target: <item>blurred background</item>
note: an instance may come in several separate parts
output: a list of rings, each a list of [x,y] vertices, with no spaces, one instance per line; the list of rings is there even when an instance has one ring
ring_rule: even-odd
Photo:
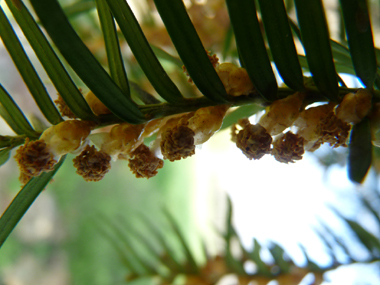
[[[325,274],[325,284],[380,284],[380,262],[365,262],[373,259],[365,246],[351,233],[347,225],[334,209],[346,218],[359,222],[367,231],[380,239],[380,222],[371,210],[380,206],[379,179],[376,167],[372,168],[363,186],[354,185],[348,181],[346,173],[347,149],[333,149],[325,145],[314,153],[306,153],[303,160],[291,165],[280,164],[271,157],[265,157],[259,161],[249,161],[230,140],[230,132],[226,129],[218,133],[200,148],[196,149],[196,156],[172,163],[167,161],[156,177],[149,179],[137,179],[130,172],[126,161],[113,162],[111,170],[101,182],[86,182],[76,174],[71,162],[74,156],[68,156],[64,165],[26,214],[0,251],[0,285],[46,284],[53,285],[82,284],[126,284],[130,271],[126,265],[115,238],[122,240],[111,225],[116,222],[127,237],[132,230],[153,241],[158,238],[151,229],[155,225],[181,259],[181,247],[176,234],[164,213],[169,212],[185,237],[192,252],[201,265],[206,263],[203,247],[213,256],[223,254],[223,241],[217,233],[225,231],[228,206],[227,196],[231,197],[233,212],[232,220],[243,245],[252,250],[254,237],[260,244],[269,246],[274,242],[282,246],[295,264],[302,267],[310,260],[321,267],[328,267],[333,262],[327,246],[317,233],[325,232],[325,224],[348,244],[349,254],[340,248],[334,249],[340,263],[348,263],[350,258],[363,262],[356,265],[342,266]],[[189,0],[184,1],[205,47],[218,54],[222,61],[236,61],[232,52],[223,58],[222,52],[229,26],[228,15],[222,0]],[[61,0],[61,4],[71,16],[70,20],[93,53],[106,66],[106,59],[102,36],[93,1],[77,1]],[[46,124],[28,92],[4,47],[0,44],[0,80],[32,122]],[[170,40],[150,0],[129,1],[149,41],[175,56]],[[11,160],[0,168],[0,213],[4,211],[20,189],[17,164]],[[153,91],[122,38],[121,44],[129,77],[154,95]],[[336,1],[324,1],[332,38],[341,39],[338,5]],[[162,60],[162,64],[184,93],[196,93],[179,68],[169,61]],[[51,95],[55,100],[56,92],[15,23],[14,27],[33,63],[46,84]],[[375,41],[379,41],[379,1],[369,1],[373,8],[371,17],[374,24]],[[237,285],[236,277],[228,276],[218,284]],[[269,263],[273,262],[271,255],[263,249],[260,253],[263,260]],[[2,135],[13,134],[1,119],[0,128]],[[351,87],[359,87],[360,83],[347,76],[344,81]],[[300,284],[312,284],[314,277],[307,276]],[[155,280],[133,281],[129,284],[149,284]],[[149,264],[150,253],[142,251],[142,255]],[[140,248],[136,238],[131,243],[134,248]],[[73,75],[75,81],[86,91],[86,87]],[[286,1],[290,12],[294,16],[290,1]],[[363,201],[372,201],[372,209]],[[5,3],[0,1],[1,6],[7,11]],[[247,271],[254,270],[245,263]]]

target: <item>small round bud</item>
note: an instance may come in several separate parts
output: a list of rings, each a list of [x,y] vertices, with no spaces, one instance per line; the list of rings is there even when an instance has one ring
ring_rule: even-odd
[[[346,143],[349,133],[351,126],[336,117],[332,110],[326,117],[322,119],[317,127],[317,132],[319,132],[320,136],[321,143],[328,143],[335,148],[340,146],[347,147]]]
[[[20,170],[20,181],[25,184],[30,178],[38,176],[43,172],[48,172],[53,170],[54,166],[57,162],[54,157],[47,145],[43,140],[30,141],[29,138],[26,138],[24,145],[19,147],[16,152],[15,159],[19,166]]]
[[[161,146],[161,145],[163,138],[163,134],[167,131],[176,127],[180,125],[188,125],[188,120],[194,115],[194,111],[189,113],[181,114],[182,115],[177,115],[168,119],[162,119],[164,120],[163,125],[160,125],[159,128],[156,139],[151,143],[150,148],[152,152],[157,154],[162,153]]]
[[[152,153],[148,147],[142,144],[132,152],[131,155],[132,158],[129,161],[128,165],[137,178],[141,178],[143,177],[148,179],[154,176],[158,173],[156,170],[162,168],[164,164],[163,160],[158,158]]]
[[[248,124],[237,134],[236,143],[237,147],[242,150],[242,151],[250,160],[254,159],[258,159],[262,158],[266,154],[270,154],[271,150],[272,137],[267,133],[266,129],[259,124],[254,125]]]
[[[195,132],[185,125],[180,125],[173,128],[166,129],[162,134],[162,139],[160,145],[162,154],[164,159],[168,159],[171,161],[180,160],[181,158],[185,158],[191,156],[195,153],[194,136]]]
[[[76,173],[83,177],[87,181],[100,181],[108,172],[111,167],[110,160],[111,162],[111,157],[107,154],[101,151],[96,150],[95,146],[89,146],[87,145],[85,149],[73,160],[74,166],[77,170]]]
[[[301,160],[304,153],[304,139],[301,137],[291,132],[287,132],[278,136],[273,143],[272,155],[274,156],[276,160],[285,163],[290,163],[288,162],[294,163],[294,160]]]

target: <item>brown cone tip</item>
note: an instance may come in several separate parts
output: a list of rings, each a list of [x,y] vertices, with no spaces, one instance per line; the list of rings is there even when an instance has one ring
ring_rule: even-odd
[[[233,124],[231,127],[231,134],[230,132],[231,136],[231,141],[236,143],[237,141],[237,137],[238,129],[236,125],[237,124]]]
[[[162,168],[164,164],[163,160],[160,159],[153,154],[148,147],[142,144],[131,154],[133,158],[129,160],[128,165],[137,178],[146,178],[148,179],[154,176],[158,173],[156,170]]]
[[[211,54],[211,52],[210,51],[206,51],[209,59],[214,68],[216,68],[219,64],[219,59],[216,54]]]
[[[297,160],[301,160],[304,153],[304,139],[301,137],[292,133],[293,132],[288,132],[282,135],[276,139],[273,143],[273,147],[272,154],[277,161],[284,163],[289,163],[289,162],[293,163]]]
[[[336,116],[332,110],[319,124],[317,127],[317,131],[319,132],[321,137],[319,142],[323,143],[327,142],[328,143],[335,148],[340,146],[347,147],[346,143],[351,127],[349,124],[344,122],[338,118]]]
[[[237,140],[236,144],[238,148],[242,150],[242,151],[250,160],[254,159],[258,159],[262,158],[266,154],[270,154],[271,150],[272,137],[268,134],[265,128],[258,124],[254,125],[248,124],[237,134]]]
[[[15,159],[19,165],[20,171],[20,182],[24,183],[28,182],[30,178],[38,176],[43,172],[48,172],[53,170],[54,166],[57,162],[54,158],[53,154],[50,153],[45,142],[43,140],[29,141],[29,138],[26,138],[24,145],[17,149]]]
[[[166,130],[162,133],[161,149],[164,159],[168,159],[171,161],[180,160],[181,158],[185,158],[195,154],[194,136],[195,132],[188,127],[184,125],[180,125]]]
[[[207,54],[210,61],[214,68],[216,68],[219,64],[219,59],[216,54],[211,54],[211,52],[210,51],[206,51]],[[183,64],[182,69],[183,71],[188,78],[188,82],[191,83],[193,83],[193,81],[188,72],[186,67]]]
[[[67,105],[61,96],[61,95],[58,94],[58,99],[53,102],[56,103],[56,104],[62,116],[65,116],[72,119],[77,119],[77,117],[71,110]]]
[[[250,125],[249,119],[247,118],[242,118],[244,119],[239,119],[237,123],[232,125],[231,128],[231,141],[235,142],[236,144],[237,140],[237,135],[239,131],[237,127],[238,125],[243,128],[248,125]]]
[[[77,169],[76,173],[80,175],[87,181],[100,181],[108,172],[111,167],[110,160],[111,162],[111,157],[107,154],[101,151],[99,151],[93,146],[89,146],[87,145],[85,149],[77,157],[73,159],[74,165]]]
[[[28,173],[21,172],[19,178],[19,180],[23,186],[24,185],[26,184],[30,181],[29,180],[33,178],[33,176],[26,174]]]

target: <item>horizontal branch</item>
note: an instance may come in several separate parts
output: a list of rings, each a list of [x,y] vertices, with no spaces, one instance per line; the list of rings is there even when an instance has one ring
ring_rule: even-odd
[[[189,98],[180,103],[173,104],[167,103],[153,104],[138,106],[148,120],[155,119],[177,114],[195,111],[200,108],[212,106],[221,105],[220,103],[216,103],[205,97],[198,98]],[[264,106],[270,104],[262,98],[258,93],[252,93],[248,96],[230,97],[229,103],[233,108],[234,107],[252,104],[256,104]],[[316,88],[309,88],[306,105],[316,102],[326,102],[329,100],[321,94]],[[101,127],[113,124],[121,123],[122,121],[113,115],[105,115],[100,117],[101,123],[98,127]],[[287,88],[278,88],[278,98],[284,98],[294,93],[294,90]],[[351,92],[355,92],[358,88],[350,88],[340,87],[339,90],[340,98],[343,98],[344,95]],[[375,101],[380,101],[380,91],[375,91]]]

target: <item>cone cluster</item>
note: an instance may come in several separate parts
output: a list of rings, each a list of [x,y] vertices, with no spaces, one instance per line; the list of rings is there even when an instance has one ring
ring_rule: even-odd
[[[20,179],[23,184],[31,178],[52,170],[61,156],[70,153],[77,155],[73,162],[78,174],[88,181],[100,181],[111,168],[111,160],[128,160],[128,165],[137,178],[150,178],[156,175],[158,170],[164,166],[163,159],[174,161],[186,158],[195,154],[196,146],[205,143],[221,128],[223,120],[229,109],[230,105],[223,105],[201,108],[196,111],[153,120],[147,123],[136,125],[125,123],[114,125],[110,130],[103,132],[94,131],[96,125],[92,122],[77,120],[60,96],[56,102],[63,115],[73,119],[60,123],[45,130],[37,141],[26,139],[25,144],[18,149],[15,157],[20,167]],[[277,160],[284,163],[292,163],[301,159],[305,151],[315,151],[322,143],[329,143],[331,147],[347,146],[347,141],[352,124],[357,124],[366,116],[370,117],[374,145],[380,145],[380,105],[372,105],[372,94],[364,89],[360,89],[355,93],[347,93],[340,104],[328,103],[314,107],[305,107],[304,100],[307,94],[299,92],[274,102],[266,108],[265,113],[256,124],[251,124],[248,118],[242,119],[232,126],[232,139],[247,158],[257,160],[270,153]],[[219,64],[217,56],[209,54],[209,58],[225,87],[228,94],[234,96],[247,95],[254,92],[254,88],[245,69],[237,67],[230,63]],[[90,107],[96,115],[110,114],[110,110],[90,91],[85,97]],[[157,136],[148,147],[144,144],[144,140],[153,135]]]
[[[111,168],[111,160],[127,160],[132,173],[139,178],[150,178],[156,175],[158,170],[163,167],[164,163],[163,159],[173,161],[192,156],[195,152],[195,146],[205,143],[220,128],[229,106],[221,106],[201,108],[195,112],[187,113],[154,120],[144,124],[134,125],[127,123],[116,124],[108,132],[94,132],[95,125],[91,122],[76,120],[67,120],[45,130],[41,135],[39,140],[33,141],[26,140],[25,144],[18,149],[15,157],[20,167],[20,181],[25,184],[31,178],[52,170],[55,164],[59,161],[60,157],[69,153],[77,155],[73,161],[78,174],[82,176],[86,181],[100,181]],[[156,138],[149,147],[144,144],[144,139],[156,135]],[[103,109],[98,101],[94,100],[99,111]]]
[[[364,89],[360,89],[355,93],[347,93],[340,104],[328,103],[314,107],[304,108],[304,103],[305,93],[298,92],[283,99],[274,102],[267,108],[264,114],[256,125],[251,125],[247,119],[241,120],[232,127],[232,141],[236,142],[237,147],[250,159],[260,159],[266,154],[272,154],[275,159],[283,163],[292,163],[301,159],[305,151],[312,152],[319,148],[322,144],[327,143],[334,148],[342,146],[347,148],[347,142],[352,125],[360,122],[365,116],[369,115],[374,126],[377,118],[376,107],[372,109],[372,98],[371,93]],[[377,138],[373,135],[374,142]],[[294,133],[287,129],[293,129]],[[372,131],[375,132],[375,126]]]

